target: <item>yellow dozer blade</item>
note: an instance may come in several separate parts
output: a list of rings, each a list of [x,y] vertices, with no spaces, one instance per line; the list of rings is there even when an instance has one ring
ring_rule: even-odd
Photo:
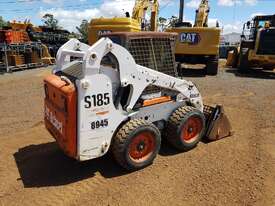
[[[223,107],[224,106],[218,105],[216,107],[212,107],[207,105],[204,105],[204,112],[206,119],[206,137],[209,141],[213,141],[221,139],[232,135],[233,134],[231,125],[228,118],[225,114]]]

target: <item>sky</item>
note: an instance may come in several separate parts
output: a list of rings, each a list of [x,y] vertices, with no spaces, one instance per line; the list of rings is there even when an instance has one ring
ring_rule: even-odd
[[[84,18],[89,21],[93,18],[104,17],[123,16],[127,10],[131,13],[135,0],[0,0],[0,15],[7,21],[17,20],[18,21],[23,21],[29,18],[34,25],[42,25],[41,18],[45,13],[52,13],[59,21],[59,23],[62,27],[71,31],[75,31],[75,27],[79,25]],[[241,32],[243,23],[250,19],[253,16],[257,14],[275,14],[275,0],[209,0],[210,6],[209,22],[210,26],[214,26],[218,20],[223,30],[223,33]],[[166,18],[173,16],[178,16],[179,4],[179,0],[159,0],[160,4],[160,12],[159,16]],[[201,0],[185,0],[184,17],[186,21],[194,22],[195,11]]]

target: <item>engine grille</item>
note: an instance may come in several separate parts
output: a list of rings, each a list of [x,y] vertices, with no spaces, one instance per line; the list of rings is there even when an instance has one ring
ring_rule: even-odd
[[[74,61],[70,63],[66,65],[65,64],[65,68],[63,68],[63,70],[56,73],[56,75],[62,76],[63,75],[64,75],[69,78],[72,82],[75,82],[76,79],[82,79],[84,76],[82,69],[82,62],[80,61]]]
[[[174,42],[167,38],[140,38],[136,39],[130,39],[128,43],[127,48],[134,58],[137,64],[153,69],[172,76],[177,76],[176,71],[174,65],[175,65],[173,53],[174,53],[173,48],[174,50]]]
[[[178,77],[176,66],[174,54],[175,46],[175,41],[178,35],[177,33],[157,32],[151,32],[147,31],[145,32],[116,32],[108,34],[104,34],[103,37],[107,37],[124,47],[130,52],[134,59],[137,64],[141,65],[174,77]],[[146,88],[143,94],[150,94],[159,92],[165,89],[155,86],[151,85]]]
[[[177,76],[177,71],[175,65],[175,59],[174,55],[175,45],[175,41],[177,37],[177,33],[157,32],[151,32],[148,31],[144,32],[116,32],[108,34],[102,35],[102,37],[107,37],[111,39],[115,42],[126,48],[131,54],[135,60],[137,64],[141,65],[160,72],[173,76]]]
[[[275,29],[265,29],[267,30],[263,30],[260,35],[260,40],[259,47],[257,53],[257,54],[268,55],[275,55]]]

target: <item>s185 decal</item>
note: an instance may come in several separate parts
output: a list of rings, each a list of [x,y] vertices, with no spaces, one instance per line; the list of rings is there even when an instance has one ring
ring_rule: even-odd
[[[110,104],[110,94],[108,93],[100,94],[102,93],[90,96],[85,96],[84,99],[85,104],[84,107],[88,109],[88,108],[95,107],[99,107],[105,105],[105,106]]]

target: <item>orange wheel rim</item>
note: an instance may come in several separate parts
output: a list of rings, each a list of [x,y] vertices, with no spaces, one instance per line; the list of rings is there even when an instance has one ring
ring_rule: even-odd
[[[186,122],[183,126],[182,132],[181,136],[183,140],[184,141],[189,143],[195,141],[199,136],[203,128],[203,124],[202,119],[196,116],[191,116]]]
[[[156,144],[154,136],[151,132],[141,132],[133,138],[133,139],[129,146],[129,156],[131,159],[132,160],[136,162],[142,162],[147,160],[153,153],[155,149],[156,145]]]

